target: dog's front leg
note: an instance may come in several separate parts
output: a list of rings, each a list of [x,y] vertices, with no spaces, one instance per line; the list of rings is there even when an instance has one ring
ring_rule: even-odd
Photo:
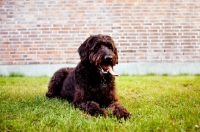
[[[117,102],[114,102],[110,104],[108,108],[112,111],[113,115],[115,115],[118,119],[122,118],[126,119],[130,117],[131,115],[127,110],[127,109],[122,106],[122,105]]]
[[[83,102],[78,105],[81,110],[83,110],[89,114],[93,116],[96,116],[101,115],[106,117],[107,115],[107,111],[105,109],[101,108],[100,108],[98,103],[93,101],[85,101],[87,102]]]
[[[83,110],[89,114],[93,116],[96,116],[101,115],[106,117],[107,115],[107,111],[105,109],[101,108],[100,107],[98,103],[94,101],[86,101],[86,99],[85,99],[83,91],[79,90],[78,89],[75,95],[74,101],[72,103],[75,107],[80,109]]]

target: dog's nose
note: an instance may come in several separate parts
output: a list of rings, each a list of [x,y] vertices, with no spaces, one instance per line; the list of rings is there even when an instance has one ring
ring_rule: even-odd
[[[104,57],[105,61],[111,62],[113,57],[111,56],[106,56]]]

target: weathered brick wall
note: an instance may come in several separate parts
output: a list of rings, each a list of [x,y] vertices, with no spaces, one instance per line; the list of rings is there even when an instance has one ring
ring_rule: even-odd
[[[62,64],[77,63],[79,59],[77,51],[78,46],[91,34],[106,34],[112,36],[118,47],[120,62],[200,62],[200,0],[4,0],[0,2],[0,65],[10,64]]]

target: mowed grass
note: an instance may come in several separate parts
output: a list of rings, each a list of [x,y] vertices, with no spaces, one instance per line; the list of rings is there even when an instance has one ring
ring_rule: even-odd
[[[181,132],[188,131],[200,131],[200,76],[121,76],[116,78],[116,83],[119,100],[133,115],[129,120],[118,120],[114,117],[110,117],[106,118],[102,117],[92,117],[79,110],[72,107],[67,101],[59,99],[49,99],[44,96],[47,90],[47,85],[50,78],[48,77],[0,77],[0,132],[9,131],[25,131],[29,132],[33,131],[38,132],[38,131],[45,132],[60,132],[75,131],[79,132],[83,131],[92,132],[101,132],[105,131],[110,132],[131,132],[136,131],[140,132],[153,131]]]

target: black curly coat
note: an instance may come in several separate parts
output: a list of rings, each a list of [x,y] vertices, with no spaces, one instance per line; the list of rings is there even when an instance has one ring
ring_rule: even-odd
[[[109,108],[112,112],[117,118],[129,118],[130,114],[121,104],[120,105],[116,96],[115,83],[114,84],[115,78],[112,70],[114,65],[118,63],[118,58],[117,49],[114,42],[110,36],[102,35],[93,35],[86,39],[81,45],[78,49],[78,51],[81,60],[75,69],[63,68],[55,72],[50,81],[48,87],[48,91],[45,95],[50,98],[54,97],[58,97],[66,99],[70,102],[76,107],[87,112],[87,113],[95,116],[99,115],[108,116],[107,112],[105,108]]]

